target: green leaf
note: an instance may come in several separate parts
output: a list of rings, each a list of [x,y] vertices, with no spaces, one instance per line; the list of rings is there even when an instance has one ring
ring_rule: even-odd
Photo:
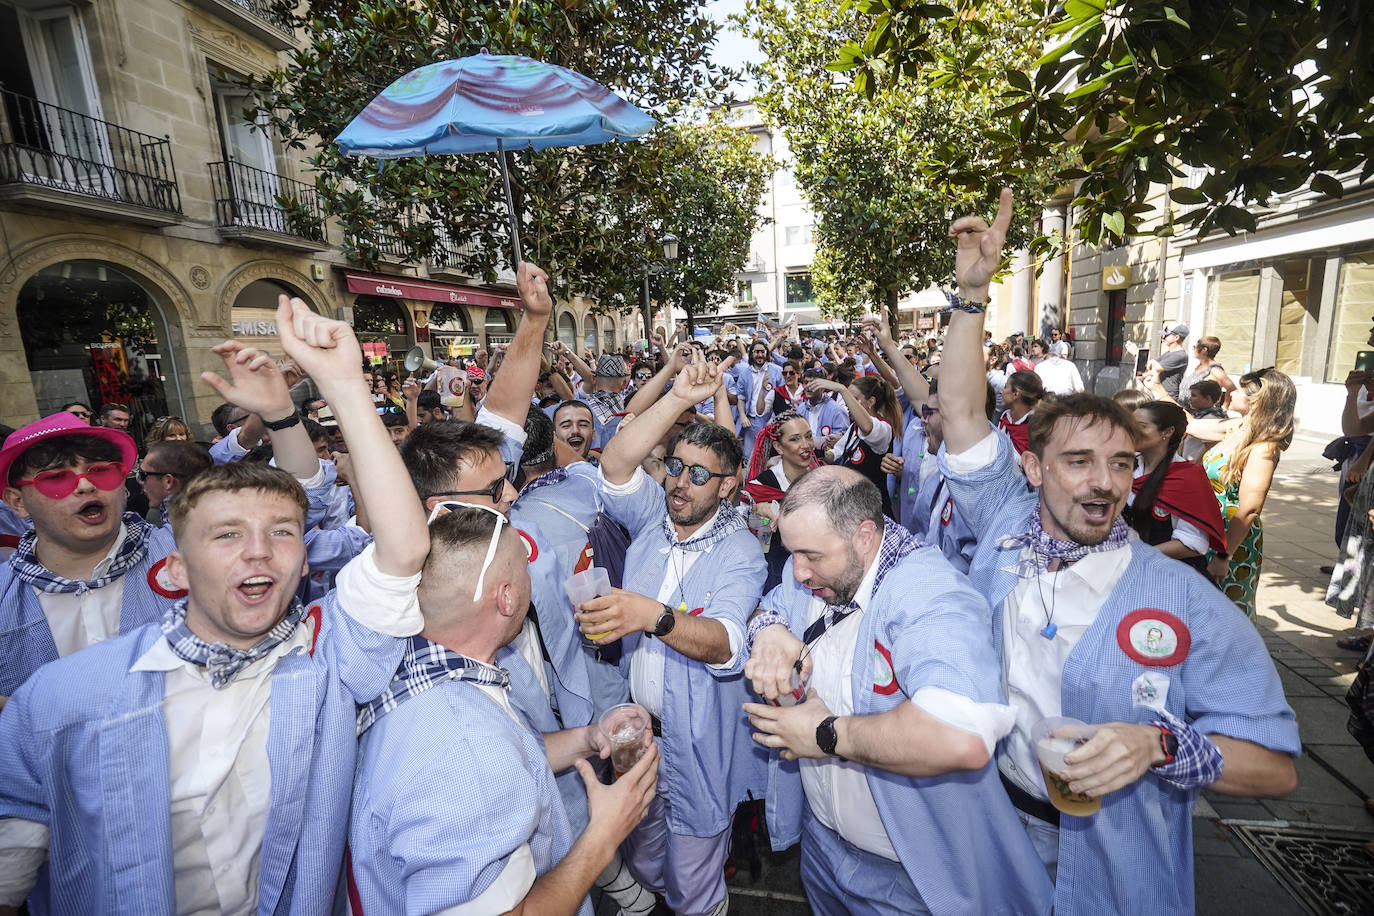
[[[1344,188],[1339,180],[1330,175],[1319,173],[1312,177],[1310,184],[1312,189],[1333,198],[1341,198],[1344,194]]]
[[[1170,198],[1175,202],[1184,205],[1200,204],[1206,202],[1208,198],[1201,190],[1193,188],[1183,187],[1179,187],[1171,190],[1169,193]]]
[[[1115,235],[1118,239],[1123,239],[1125,232],[1125,218],[1123,213],[1119,212],[1103,213],[1101,224],[1104,231],[1108,231]]]

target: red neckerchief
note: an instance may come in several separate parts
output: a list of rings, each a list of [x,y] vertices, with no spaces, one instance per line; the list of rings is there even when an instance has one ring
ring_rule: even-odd
[[[1211,547],[1220,552],[1225,552],[1225,527],[1213,486],[1201,466],[1190,461],[1171,461],[1155,500],[1156,505],[1167,509],[1170,514],[1188,521],[1206,533]],[[1133,480],[1133,492],[1138,493],[1148,475],[1144,475]]]

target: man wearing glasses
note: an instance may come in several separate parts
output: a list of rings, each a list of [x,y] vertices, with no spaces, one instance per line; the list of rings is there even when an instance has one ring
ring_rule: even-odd
[[[213,466],[213,460],[204,447],[192,442],[166,440],[153,444],[135,473],[151,508],[157,510],[159,527],[168,525],[168,503],[192,478]]]
[[[600,464],[606,511],[631,532],[624,589],[583,603],[577,617],[582,633],[602,646],[619,640],[623,648],[621,671],[629,677],[631,698],[649,711],[661,736],[663,754],[661,787],[643,823],[628,839],[624,855],[633,875],[648,888],[664,894],[669,908],[677,914],[721,914],[729,907],[723,872],[732,816],[738,803],[761,788],[763,759],[737,710],[749,695],[740,671],[745,619],[756,606],[767,571],[759,543],[727,500],[737,487],[741,456],[739,441],[728,428],[705,422],[690,423],[668,442],[665,488],[654,483],[639,465],[681,414],[713,394],[724,381],[720,368],[697,357],[677,375],[671,390],[608,443]]]

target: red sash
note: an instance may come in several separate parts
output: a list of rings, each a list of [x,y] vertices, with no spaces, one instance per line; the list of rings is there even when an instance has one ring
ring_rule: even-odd
[[[1155,501],[1156,505],[1168,510],[1170,514],[1188,521],[1207,534],[1211,549],[1225,551],[1225,527],[1220,511],[1220,507],[1211,483],[1202,467],[1194,462],[1182,461],[1171,461]],[[1138,493],[1148,474],[1134,479],[1133,491]]]

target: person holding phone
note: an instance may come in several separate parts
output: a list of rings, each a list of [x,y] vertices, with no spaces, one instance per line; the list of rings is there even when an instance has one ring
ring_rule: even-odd
[[[1326,602],[1343,617],[1352,618],[1362,632],[1336,641],[1340,648],[1363,653],[1368,653],[1374,631],[1374,577],[1371,573],[1371,559],[1374,555],[1374,476],[1368,473],[1374,448],[1369,435],[1374,432],[1374,350],[1361,350],[1356,354],[1355,367],[1346,378],[1347,398],[1342,414],[1342,432],[1355,446],[1342,467],[1341,496],[1338,500],[1337,537],[1340,553],[1332,569]],[[1367,344],[1374,348],[1374,329],[1372,324]]]

